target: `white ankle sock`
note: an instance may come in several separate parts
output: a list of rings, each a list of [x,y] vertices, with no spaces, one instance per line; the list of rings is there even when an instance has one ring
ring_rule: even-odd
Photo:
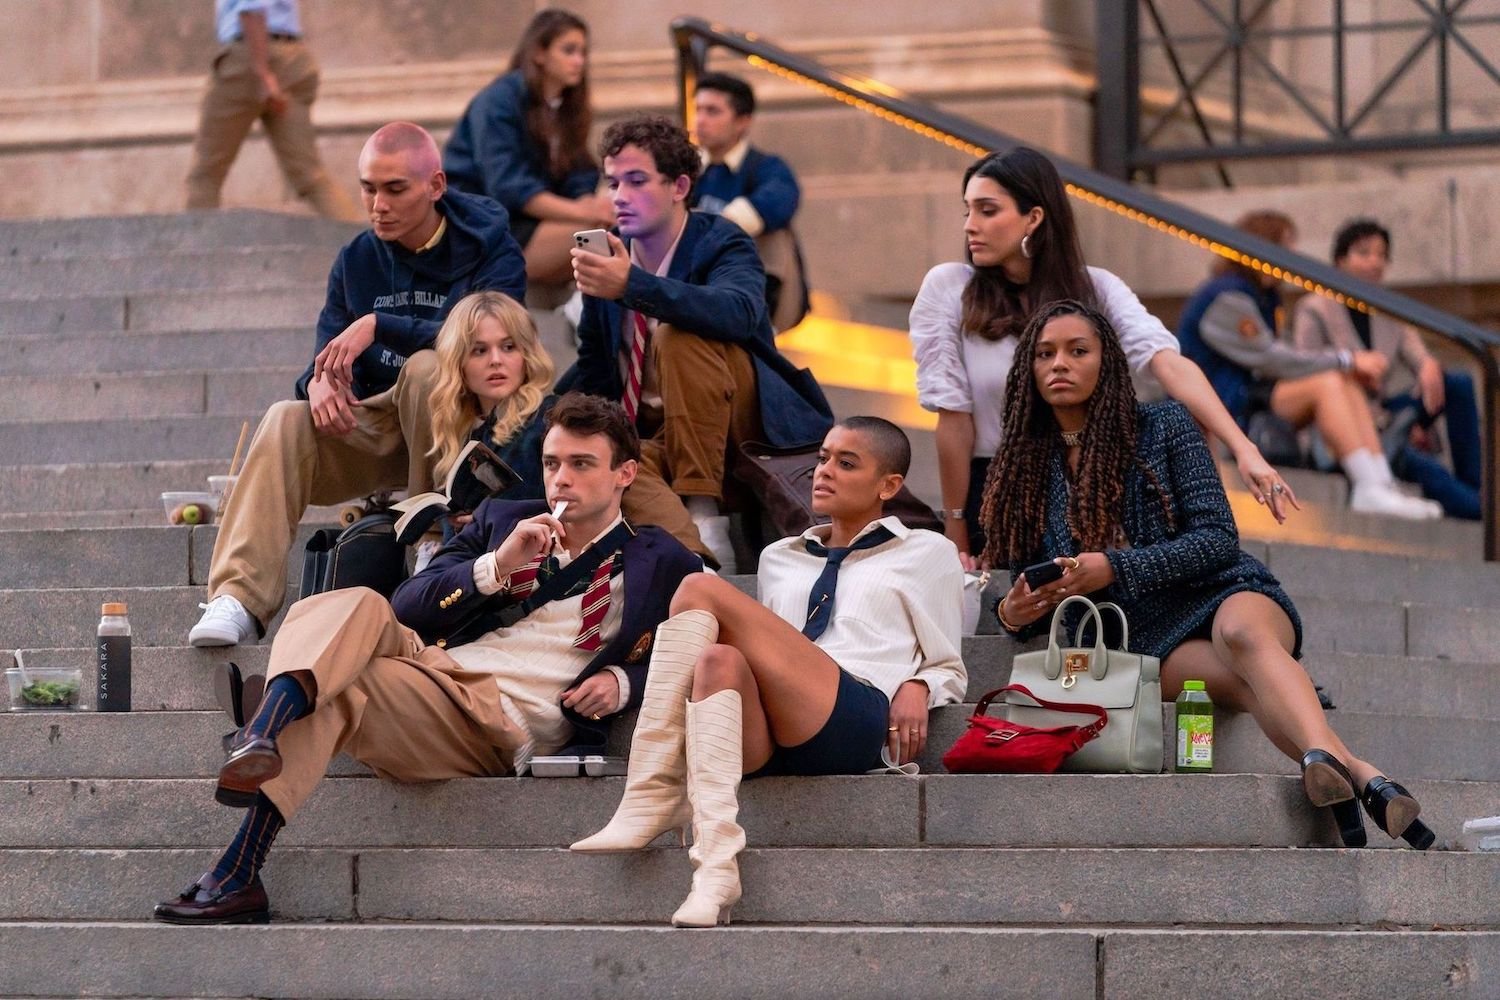
[[[1362,448],[1348,453],[1341,461],[1341,465],[1351,481],[1352,485],[1357,488],[1364,485],[1390,485],[1395,481],[1387,461],[1383,456],[1369,449]]]
[[[690,515],[695,522],[708,518],[717,516],[721,513],[718,501],[708,496],[695,495],[684,497],[684,504]]]

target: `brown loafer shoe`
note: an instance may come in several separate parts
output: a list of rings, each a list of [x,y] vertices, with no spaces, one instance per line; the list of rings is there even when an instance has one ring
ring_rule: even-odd
[[[258,876],[247,886],[233,892],[221,892],[210,874],[206,873],[174,899],[156,904],[153,918],[162,922],[187,925],[204,924],[265,924],[270,923],[268,897]]]
[[[224,805],[247,808],[252,805],[262,784],[278,776],[282,768],[282,761],[275,740],[269,737],[249,736],[239,732],[231,745],[229,754],[219,773],[215,796],[216,801]]]

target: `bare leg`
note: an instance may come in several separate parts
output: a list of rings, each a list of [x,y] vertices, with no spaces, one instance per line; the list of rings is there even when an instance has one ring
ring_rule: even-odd
[[[1181,690],[1184,681],[1190,679],[1202,680],[1216,707],[1234,711],[1251,713],[1263,732],[1280,751],[1295,761],[1300,759],[1301,751],[1285,735],[1275,717],[1267,713],[1244,680],[1220,660],[1211,641],[1194,640],[1184,643],[1172,652],[1162,664],[1161,676],[1163,700],[1173,700]]]
[[[770,755],[770,743],[760,741],[762,732],[778,746],[796,746],[812,738],[823,728],[832,713],[838,690],[839,667],[831,658],[789,624],[726,581],[708,574],[695,574],[683,580],[672,600],[671,614],[697,609],[707,611],[719,621],[719,646],[701,655],[696,668],[693,695],[695,702],[726,688],[740,690],[744,703],[747,767],[759,767]],[[738,655],[732,656],[723,647],[730,647]]]
[[[1213,645],[1218,658],[1246,683],[1267,715],[1274,718],[1288,741],[1300,752],[1322,747],[1340,759],[1354,776],[1357,790],[1382,772],[1355,756],[1330,727],[1311,680],[1290,654],[1295,639],[1291,623],[1279,605],[1264,595],[1243,591],[1225,599],[1214,618]]]
[[[1343,372],[1330,371],[1298,379],[1278,381],[1272,391],[1271,408],[1274,413],[1299,428],[1314,423],[1336,458],[1341,460],[1350,453],[1362,449],[1380,453],[1380,443],[1367,405],[1357,384]]]

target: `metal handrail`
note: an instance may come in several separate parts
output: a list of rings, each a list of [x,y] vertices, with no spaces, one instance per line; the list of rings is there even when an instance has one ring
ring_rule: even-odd
[[[1485,559],[1500,560],[1500,534],[1496,531],[1497,471],[1500,467],[1500,335],[1384,287],[1366,282],[1327,264],[1242,231],[1226,223],[1122,181],[1049,153],[1071,195],[1208,251],[1361,310],[1383,312],[1442,337],[1472,355],[1484,374],[1481,409],[1487,445],[1482,494]],[[709,50],[720,47],[739,54],[758,68],[809,87],[839,101],[976,156],[1025,144],[1019,139],[943,109],[878,81],[838,71],[774,45],[756,34],[739,32],[693,16],[674,19],[670,30],[678,54],[679,110],[690,129],[692,122],[692,96],[697,78],[705,71]]]

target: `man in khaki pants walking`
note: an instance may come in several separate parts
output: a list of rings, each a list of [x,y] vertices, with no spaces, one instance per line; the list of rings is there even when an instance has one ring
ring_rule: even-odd
[[[261,121],[287,181],[321,216],[353,222],[363,218],[351,199],[330,178],[318,154],[310,110],[318,89],[319,73],[315,59],[302,40],[297,0],[216,0],[216,31],[221,47],[212,65],[208,89],[204,98],[187,187],[187,209],[211,209],[219,207],[221,186],[246,136],[257,119]]]

